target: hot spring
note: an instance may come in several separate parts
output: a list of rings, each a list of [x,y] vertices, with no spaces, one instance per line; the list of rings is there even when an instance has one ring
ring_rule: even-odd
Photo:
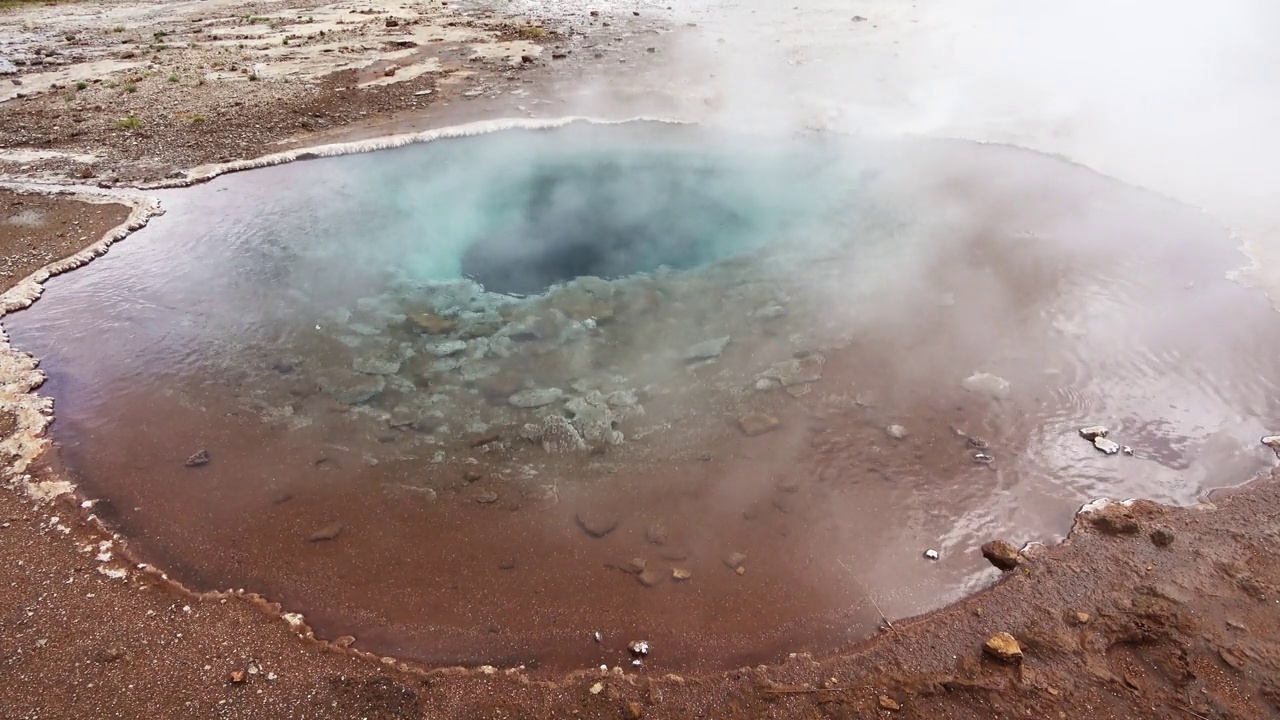
[[[40,357],[56,407],[52,462],[73,478],[142,555],[195,589],[247,588],[304,614],[322,638],[352,635],[357,648],[429,662],[561,669],[627,663],[629,640],[652,643],[644,669],[716,669],[777,660],[794,651],[828,652],[876,631],[881,611],[892,620],[936,608],[995,579],[976,547],[989,539],[1059,540],[1079,505],[1099,496],[1193,503],[1208,488],[1242,483],[1275,460],[1257,441],[1277,412],[1280,334],[1265,298],[1224,278],[1244,262],[1225,229],[1198,211],[1035,152],[951,141],[747,136],[671,124],[574,125],[554,129],[514,130],[253,170],[159,195],[167,213],[85,268],[51,280],[43,299],[5,322],[14,346]],[[1099,423],[1133,453],[1101,454],[1077,430]]]

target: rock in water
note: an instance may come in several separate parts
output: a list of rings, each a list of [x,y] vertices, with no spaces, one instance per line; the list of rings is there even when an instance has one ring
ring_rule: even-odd
[[[1079,429],[1080,435],[1085,439],[1092,442],[1100,437],[1104,438],[1108,436],[1109,432],[1108,427],[1100,426],[1090,426]]]
[[[1261,438],[1261,443],[1276,452],[1277,456],[1280,456],[1280,435],[1272,435]]]
[[[1100,451],[1108,455],[1113,455],[1120,452],[1121,446],[1117,443],[1105,437],[1096,437],[1093,441],[1094,446]]]
[[[352,365],[354,370],[359,373],[371,375],[392,375],[399,371],[401,365],[400,361],[392,358],[372,357],[361,356],[354,359]]]
[[[738,423],[742,432],[748,436],[752,437],[761,435],[776,429],[781,425],[781,421],[775,417],[764,413],[756,412],[746,414],[739,419]]]
[[[988,373],[976,373],[962,381],[962,387],[967,391],[974,393],[987,395],[995,399],[1004,399],[1009,396],[1011,389],[1010,383],[1004,379]]]
[[[637,581],[646,587],[653,587],[659,584],[662,580],[662,575],[654,570],[644,570],[636,575]]]
[[[691,346],[686,350],[683,356],[683,360],[687,362],[693,362],[713,359],[719,357],[727,345],[730,341],[730,335],[725,337],[713,339],[701,342]]]
[[[988,654],[1002,661],[1014,664],[1022,663],[1023,655],[1022,650],[1017,640],[1010,634],[1003,632],[998,632],[985,642],[984,651]]]
[[[747,556],[740,552],[734,552],[727,556],[724,560],[725,565],[731,569],[737,569],[745,564],[747,560]]]
[[[211,458],[208,452],[202,449],[190,456],[183,464],[187,467],[198,467],[203,466],[209,463]]]
[[[984,557],[996,567],[1005,571],[1011,570],[1017,567],[1020,561],[1018,549],[1013,544],[1003,540],[995,540],[981,546],[981,551]]]
[[[557,388],[546,388],[542,389],[529,389],[518,392],[510,396],[509,402],[512,406],[524,409],[532,409],[552,404],[563,397],[563,391]]]
[[[891,438],[900,440],[905,438],[907,435],[907,431],[905,427],[901,425],[893,424],[895,425],[890,425],[886,428],[886,432]]]

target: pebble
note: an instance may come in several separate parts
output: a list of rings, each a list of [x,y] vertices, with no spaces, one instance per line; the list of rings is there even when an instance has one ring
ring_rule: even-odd
[[[228,682],[235,684],[242,684],[246,682],[248,677],[246,671],[238,669],[228,672]]]
[[[938,551],[934,549],[927,549],[923,555],[926,559],[933,560],[938,560],[940,556]]]
[[[987,640],[984,646],[984,652],[1002,661],[1014,664],[1020,663],[1023,658],[1023,652],[1017,640],[1011,635],[1005,632],[998,632]]]
[[[486,490],[478,494],[475,498],[476,502],[482,504],[490,504],[495,503],[498,499],[498,494],[491,490]]]
[[[731,569],[737,569],[743,566],[747,560],[747,556],[740,552],[734,552],[724,558],[725,565]]]
[[[628,645],[628,649],[635,657],[644,657],[648,655],[651,649],[648,641],[644,640],[640,640],[636,641],[631,641]]]
[[[205,450],[202,449],[187,458],[184,462],[184,466],[189,467],[199,467],[208,464],[211,459],[209,453]]]
[[[575,516],[576,522],[587,534],[594,538],[602,538],[609,534],[617,527],[619,520],[617,515],[603,512],[579,511]]]
[[[886,695],[880,695],[878,701],[881,708],[886,710],[897,711],[901,709],[901,704],[892,698]]]
[[[899,440],[904,439],[907,435],[907,431],[905,427],[901,425],[893,424],[895,425],[890,425],[886,428],[886,432],[891,438]]]
[[[593,695],[598,695],[603,691],[604,687],[602,683],[598,682],[589,687],[589,692]]]
[[[1150,535],[1152,543],[1158,547],[1167,547],[1173,543],[1175,538],[1174,532],[1171,528],[1162,525],[1153,529]]]
[[[636,557],[638,558],[632,558],[624,568],[633,574],[638,574],[642,573],[646,570],[647,564],[643,558]]]
[[[1074,615],[1074,620],[1076,624],[1080,625],[1084,625],[1089,623],[1091,619],[1091,615],[1086,612],[1076,612]]]
[[[691,579],[692,575],[691,571],[687,569],[678,567],[673,569],[672,576],[675,581],[685,581]]]
[[[994,540],[981,546],[982,555],[994,566],[1003,571],[1011,570],[1017,567],[1020,561],[1019,552],[1016,546],[1006,540]]]
[[[764,413],[756,412],[751,412],[739,418],[738,423],[741,430],[744,434],[750,437],[754,437],[767,433],[776,429],[781,426],[781,421],[775,417]]]

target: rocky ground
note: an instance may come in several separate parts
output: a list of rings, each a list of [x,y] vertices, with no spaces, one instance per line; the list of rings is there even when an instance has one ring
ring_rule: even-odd
[[[627,667],[536,680],[518,670],[422,668],[308,638],[309,632],[264,600],[236,595],[193,595],[130,557],[124,543],[68,497],[38,504],[16,492],[0,492],[0,705],[5,717],[277,717],[918,718],[1280,718],[1280,563],[1275,556],[1280,537],[1280,480],[1272,476],[1196,509],[1109,505],[1082,515],[1068,543],[1028,556],[990,553],[1010,568],[995,588],[916,620],[888,623],[879,637],[846,653],[714,674],[656,677]],[[445,3],[323,5],[295,1],[272,5],[76,3],[0,11],[0,52],[16,70],[0,77],[0,170],[10,179],[132,184],[153,181],[196,165],[375,132],[386,122],[404,128],[537,106],[514,93],[601,60],[592,26],[641,37],[651,30],[647,16],[594,17],[588,10],[563,26],[534,24],[493,12],[455,10]],[[0,287],[7,288],[42,265],[86,245],[125,219],[125,207],[4,191],[0,198]],[[19,432],[14,417],[0,414],[0,434]],[[645,41],[609,53],[645,56]]]

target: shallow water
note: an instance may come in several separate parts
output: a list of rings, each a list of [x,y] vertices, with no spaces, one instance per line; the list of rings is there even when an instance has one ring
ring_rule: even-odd
[[[1243,261],[1221,227],[1196,211],[1036,153],[956,142],[733,138],[683,127],[577,127],[506,133],[252,171],[162,196],[168,213],[86,268],[53,280],[37,305],[6,320],[14,345],[41,357],[57,407],[59,460],[147,555],[195,586],[252,588],[305,613],[324,637],[354,634],[360,647],[432,661],[573,667],[625,662],[628,639],[652,640],[650,667],[725,667],[829,649],[874,631],[881,610],[894,619],[940,606],[995,577],[975,549],[987,539],[1056,540],[1081,502],[1104,495],[1192,503],[1208,488],[1241,483],[1274,460],[1257,442],[1275,413],[1279,334],[1263,297],[1222,279]],[[607,277],[662,262],[675,266],[620,278],[575,280],[523,299],[483,292],[457,277],[467,265],[531,291],[569,271],[592,236],[613,244],[590,263]],[[1077,435],[1078,427],[1103,423],[1135,456],[1104,456]],[[744,435],[737,421],[752,411],[777,418],[776,430]],[[963,387],[976,372],[1009,382],[1000,397]],[[583,531],[603,516],[617,525],[601,539]],[[968,436],[981,439],[994,462],[977,464]],[[645,561],[651,588],[627,570],[633,557]],[[188,469],[183,460],[203,448],[212,462]],[[723,562],[733,552],[748,556],[741,575]],[[494,264],[509,249],[519,262]]]

